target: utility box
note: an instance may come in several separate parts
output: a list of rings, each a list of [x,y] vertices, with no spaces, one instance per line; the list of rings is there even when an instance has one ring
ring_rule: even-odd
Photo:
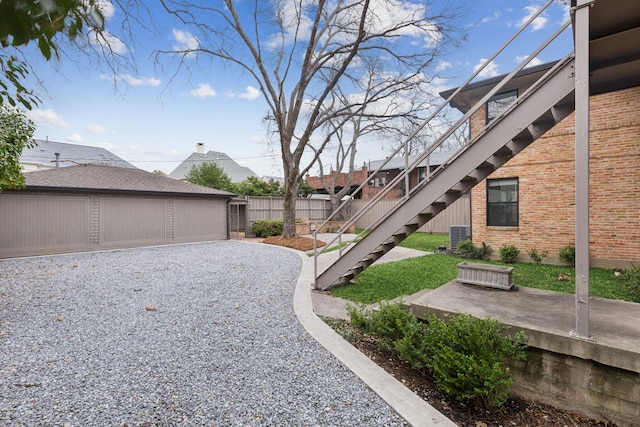
[[[471,225],[450,225],[450,248],[452,251],[456,251],[459,243],[471,239]]]

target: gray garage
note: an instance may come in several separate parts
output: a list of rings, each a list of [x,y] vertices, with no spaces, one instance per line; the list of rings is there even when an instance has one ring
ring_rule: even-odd
[[[226,192],[171,179],[141,170],[99,165],[80,165],[26,173],[26,189],[0,193],[0,258],[107,249],[227,239],[229,235],[228,218],[228,203],[233,195]]]

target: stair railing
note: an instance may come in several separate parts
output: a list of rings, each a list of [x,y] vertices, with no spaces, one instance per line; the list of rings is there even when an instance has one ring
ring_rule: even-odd
[[[352,196],[341,204],[314,232],[314,278],[318,277],[317,264],[317,256],[323,253],[337,243],[340,256],[356,242],[369,230],[375,227],[390,215],[403,199],[399,199],[397,203],[386,214],[381,216],[357,235],[355,240],[343,246],[342,237],[348,230],[403,180],[448,139],[476,112],[533,59],[558,37],[572,23],[569,19],[559,28],[540,46],[529,55],[497,84],[479,101],[446,131],[419,156],[415,159],[400,173],[389,182],[371,199],[339,229],[336,236],[319,249],[317,245],[317,235],[353,198]],[[510,39],[506,42],[468,78],[416,129],[370,174],[371,178],[377,174],[402,150],[406,150],[408,143],[413,140],[424,127],[431,121],[463,90],[501,53],[556,0],[549,0],[521,26]],[[472,141],[467,141],[465,145],[456,151],[429,176],[412,189],[405,188],[406,196],[429,182],[436,172],[447,166],[469,146]],[[485,126],[479,134],[484,134],[490,127],[495,125],[504,114],[514,108],[523,98],[524,94],[512,102],[500,116]],[[539,81],[544,79],[557,69],[558,64],[571,57],[572,53],[545,74]],[[352,194],[356,194],[369,184],[369,180],[364,180]]]

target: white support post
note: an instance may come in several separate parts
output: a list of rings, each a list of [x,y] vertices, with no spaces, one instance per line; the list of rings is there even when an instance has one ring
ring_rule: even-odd
[[[589,98],[590,91],[589,76],[589,13],[592,0],[578,0],[574,11],[575,69],[575,180],[576,187],[575,199],[575,223],[576,273],[575,295],[576,321],[575,329],[572,333],[576,338],[590,340],[589,317],[589,214]]]

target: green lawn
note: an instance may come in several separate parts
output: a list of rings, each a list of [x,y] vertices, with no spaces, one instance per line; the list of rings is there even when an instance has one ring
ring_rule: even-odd
[[[335,289],[332,294],[358,303],[371,304],[384,299],[388,300],[405,295],[410,295],[423,289],[435,289],[457,277],[457,263],[464,261],[468,261],[456,256],[441,254],[434,254],[386,264],[377,265],[367,269],[357,277],[355,284]],[[517,286],[528,287],[570,293],[574,293],[575,271],[572,267],[519,262],[511,265],[515,267],[514,274],[514,281]],[[596,268],[590,268],[590,294],[594,296],[613,299],[630,300],[611,270]],[[448,245],[448,235],[420,233],[414,233],[400,245],[401,246],[428,251],[435,251],[439,245]],[[564,281],[557,279],[562,274],[568,275],[568,280]],[[487,261],[492,264],[507,265],[497,261]]]
[[[398,245],[407,248],[425,251],[434,252],[438,249],[439,246],[449,246],[449,235],[445,233],[429,233],[417,232],[410,235]]]

